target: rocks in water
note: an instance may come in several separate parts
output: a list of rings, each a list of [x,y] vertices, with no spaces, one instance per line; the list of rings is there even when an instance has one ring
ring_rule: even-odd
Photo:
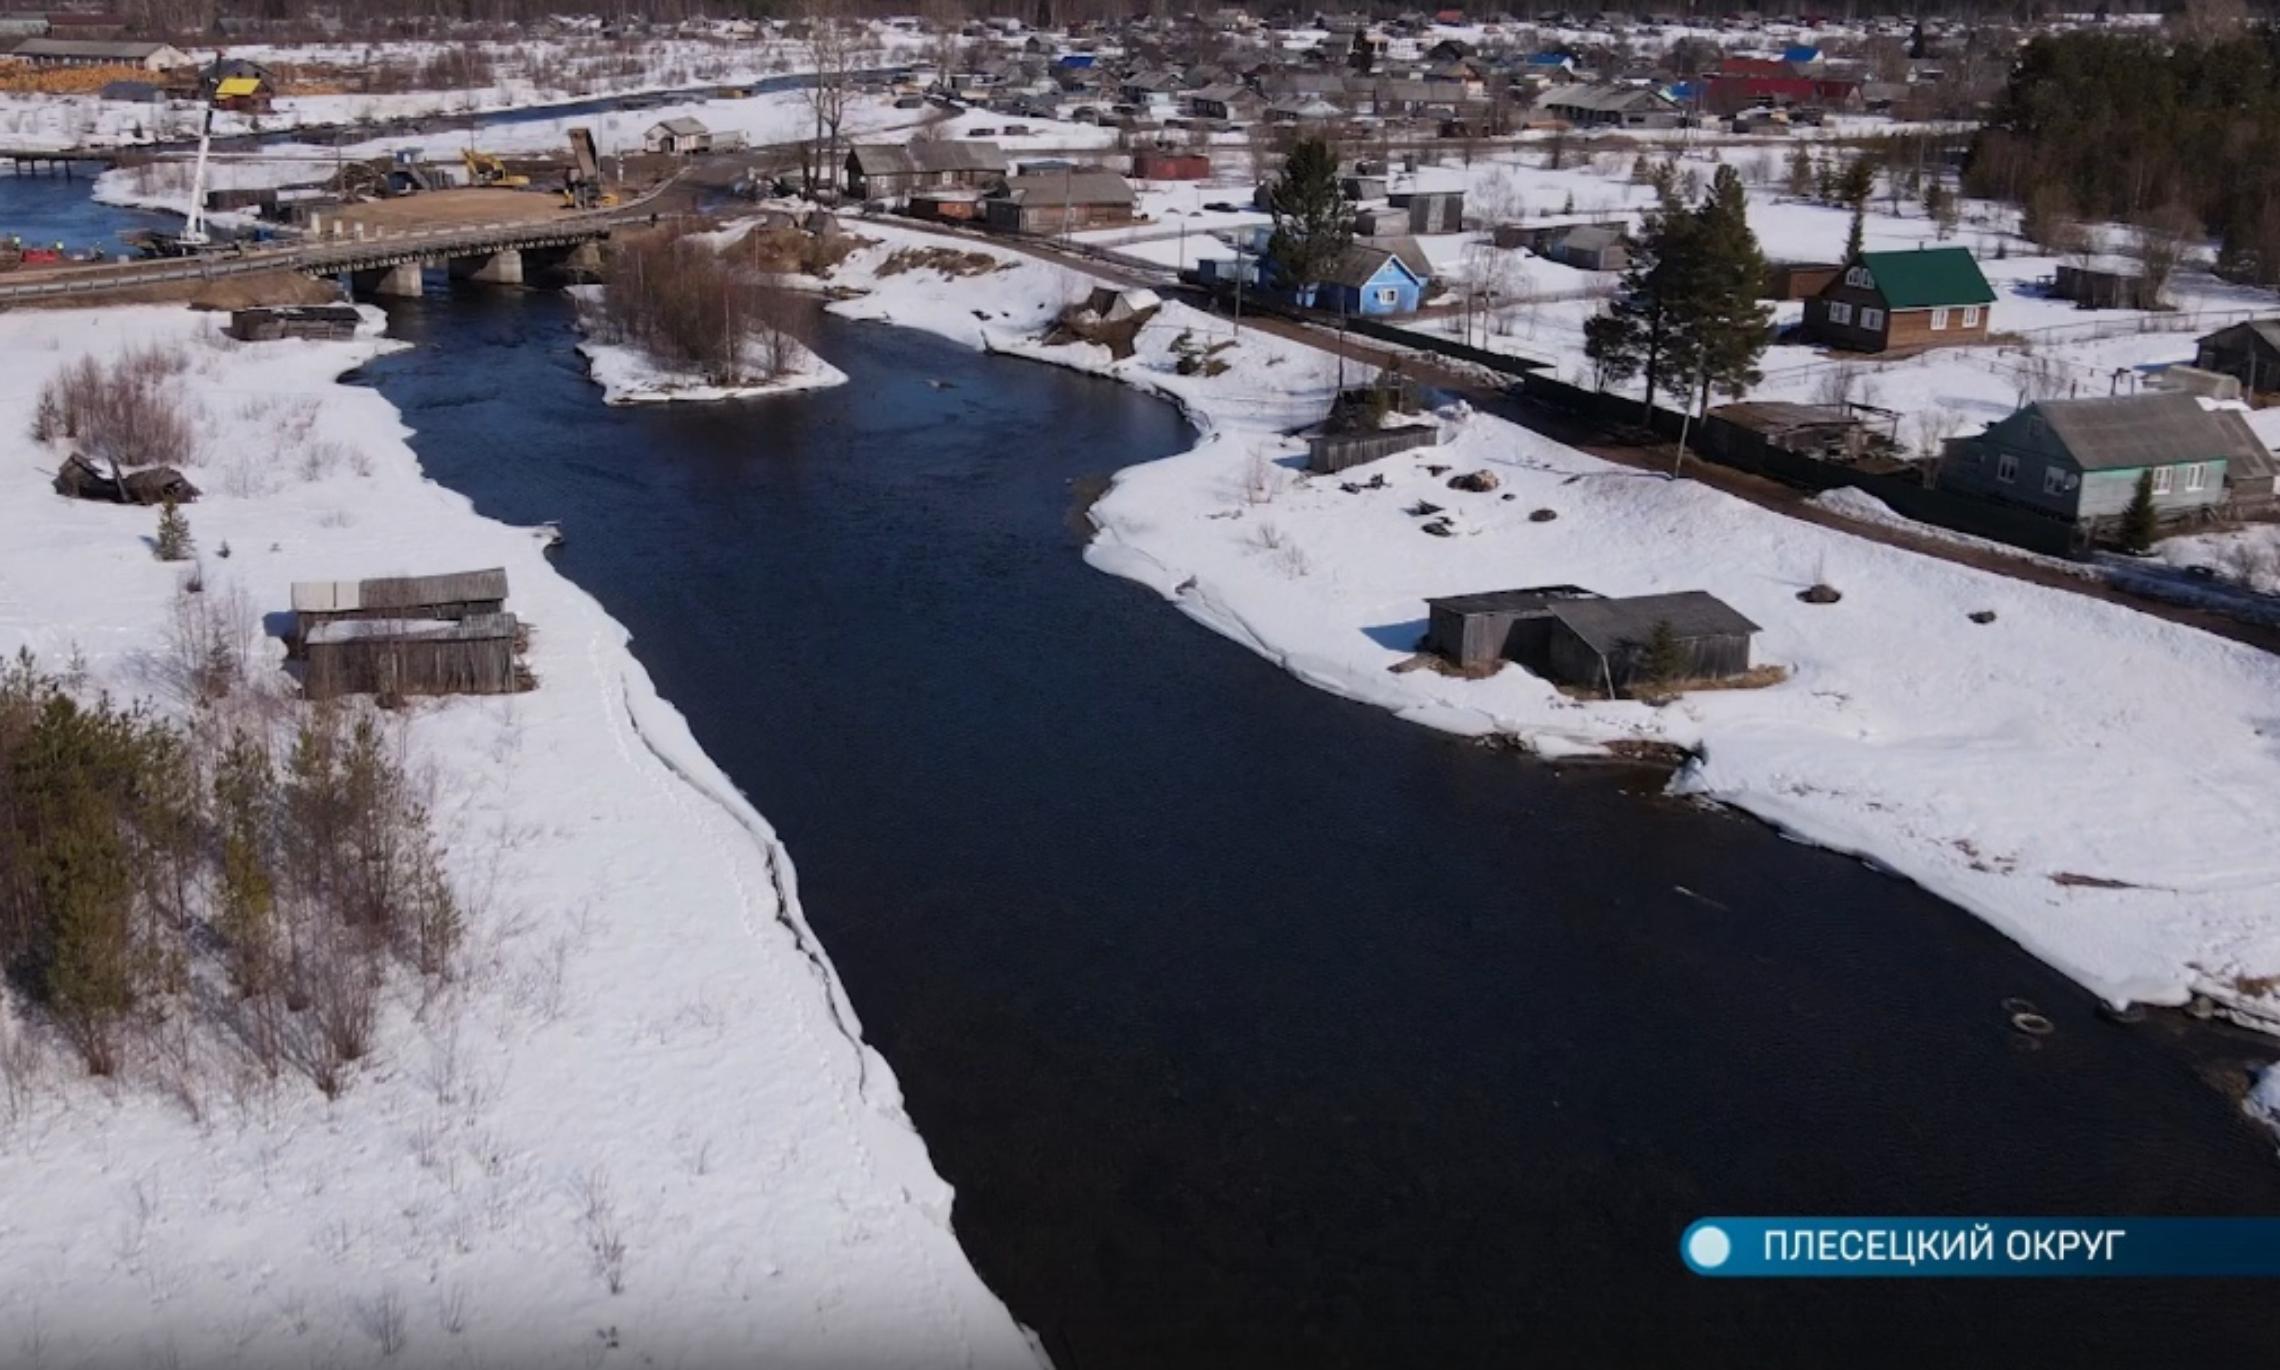
[[[1973,623],[1984,625],[1997,621],[1997,611],[1989,610],[1972,611],[1968,616]]]
[[[1537,508],[1530,513],[1529,520],[1535,523],[1544,523],[1556,520],[1559,516],[1555,510],[1548,508]]]
[[[1426,501],[1421,500],[1405,511],[1413,516],[1422,517],[1434,515],[1443,512],[1442,507]]]
[[[1800,601],[1818,605],[1838,603],[1842,597],[1841,592],[1824,583],[1817,583],[1806,589],[1798,592],[1797,597]]]
[[[1454,535],[1455,530],[1450,520],[1445,517],[1438,517],[1431,520],[1421,525],[1423,531],[1434,536],[1447,538]]]
[[[1493,472],[1484,469],[1463,473],[1450,477],[1446,483],[1449,488],[1467,492],[1485,493],[1495,490],[1500,484],[1499,478]]]

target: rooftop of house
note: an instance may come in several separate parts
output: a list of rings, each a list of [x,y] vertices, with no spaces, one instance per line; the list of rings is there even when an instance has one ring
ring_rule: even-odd
[[[1890,308],[1903,309],[1992,304],[1995,295],[1968,249],[1959,247],[1867,252],[1860,258]]]
[[[1009,178],[1005,188],[1005,196],[1020,202],[1042,205],[1128,205],[1134,202],[1134,191],[1122,176],[1103,171],[1072,171],[1063,173],[1025,174]]]
[[[1659,627],[1665,624],[1679,641],[1718,636],[1755,634],[1760,627],[1712,595],[1698,590],[1612,599],[1571,599],[1551,604],[1550,613],[1600,655],[1606,655],[1649,642]]]
[[[1597,598],[1596,592],[1572,585],[1562,584],[1428,598],[1426,602],[1430,608],[1447,610],[1466,615],[1488,613],[1528,613],[1541,610],[1553,601],[1584,598]]]
[[[2263,448],[2237,414],[2210,411],[2187,392],[2157,391],[2132,395],[2041,401],[1992,427],[1990,432],[2013,425],[2045,424],[2072,459],[2084,470],[2129,470],[2223,457],[2261,461]]]

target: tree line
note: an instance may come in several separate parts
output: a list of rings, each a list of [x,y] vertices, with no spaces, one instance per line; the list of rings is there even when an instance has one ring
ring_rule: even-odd
[[[2280,30],[2260,25],[2196,38],[2088,31],[2038,37],[2029,44],[1970,151],[1963,183],[1968,193],[2019,205],[2028,235],[2042,241],[2051,226],[2082,220],[2110,220],[2157,227],[2167,237],[2189,227],[2207,231],[2218,240],[2220,271],[2262,284],[2280,281]]]

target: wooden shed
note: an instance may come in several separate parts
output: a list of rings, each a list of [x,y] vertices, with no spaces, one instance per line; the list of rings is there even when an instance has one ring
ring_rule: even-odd
[[[1800,300],[1816,296],[1839,276],[1843,266],[1833,263],[1784,261],[1767,263],[1762,298],[1774,300]]]
[[[1594,592],[1571,585],[1552,585],[1428,599],[1429,618],[1426,648],[1459,667],[1475,670],[1490,667],[1504,659],[1541,661],[1547,653],[1546,639],[1551,627],[1550,607],[1558,601],[1597,598]]]
[[[306,629],[303,635],[307,668],[302,686],[309,699],[328,699],[350,694],[417,695],[509,693],[516,689],[515,651],[518,623],[511,613],[482,613],[455,620],[376,618],[329,621]]]
[[[368,620],[423,620],[454,621],[502,613],[508,590],[504,568],[491,569],[417,577],[396,577],[334,582],[297,582],[291,587],[294,629],[287,643],[289,655],[299,656],[313,631],[327,624]]]
[[[1161,149],[1144,149],[1132,154],[1132,175],[1134,179],[1149,181],[1200,181],[1209,179],[1212,166],[1207,155]]]
[[[359,311],[352,305],[261,307],[235,310],[231,315],[229,334],[238,340],[248,342],[300,339],[343,341],[353,339],[361,319]]]
[[[2126,309],[2151,310],[2159,307],[2158,293],[2143,275],[2135,271],[2112,270],[2061,264],[2055,269],[2053,292],[2058,297],[2072,301],[2082,309]]]
[[[1439,439],[1438,424],[1425,423],[1392,427],[1317,434],[1308,438],[1307,471],[1316,474],[1334,474],[1399,452],[1437,445]]]
[[[1551,622],[1542,639],[1543,657],[1517,656],[1525,666],[1558,683],[1602,690],[1611,695],[1650,681],[1649,644],[1666,625],[1682,656],[1678,677],[1695,681],[1732,679],[1751,669],[1751,638],[1759,627],[1717,598],[1701,591],[1620,598],[1574,598],[1556,601],[1545,607]]]

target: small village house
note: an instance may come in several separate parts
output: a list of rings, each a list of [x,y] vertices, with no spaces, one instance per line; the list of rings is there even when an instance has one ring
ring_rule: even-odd
[[[1896,348],[1964,344],[1986,339],[1994,293],[1967,249],[1951,247],[1865,253],[1805,304],[1804,319],[1807,335],[1831,347],[1878,353]]]
[[[1645,86],[1574,84],[1555,87],[1539,101],[1537,108],[1550,117],[1579,128],[1663,129],[1676,127],[1681,120],[1677,104],[1659,91]]]
[[[2198,338],[2195,366],[2203,370],[2217,372],[2237,378],[2246,394],[2253,395],[2280,391],[2280,317],[2237,323]]]
[[[1569,584],[1458,595],[1428,599],[1428,629],[1424,647],[1462,669],[1480,671],[1507,660],[1546,660],[1551,619],[1548,606],[1559,600],[1597,597],[1590,591]]]
[[[712,134],[703,122],[693,117],[683,116],[664,120],[650,127],[643,135],[643,148],[647,153],[683,156],[709,151],[712,144]]]
[[[61,37],[33,37],[16,44],[11,55],[33,67],[128,66],[159,73],[195,65],[195,59],[179,48],[163,42]]]
[[[860,144],[851,149],[843,166],[847,193],[857,199],[895,199],[919,189],[950,187],[986,188],[1005,178],[1009,163],[1000,147],[993,142],[974,140],[922,140],[901,144]]]
[[[1752,667],[1751,646],[1758,626],[1714,596],[1699,590],[1622,598],[1574,598],[1555,601],[1548,606],[1550,622],[1541,663],[1522,658],[1522,663],[1553,682],[1612,695],[1655,682],[1652,648],[1658,635],[1668,635],[1679,656],[1674,678],[1689,682],[1720,682],[1748,675]]]
[[[2240,483],[2244,499],[2270,498],[2273,460],[2237,410],[2211,406],[2192,395],[2169,390],[2131,395],[2033,403],[1972,436],[1948,442],[1936,473],[1939,488],[2040,511],[2097,536],[2118,523],[2133,499],[2141,473],[2150,473],[2154,506],[2162,521],[2177,521],[2212,511],[2228,500],[2228,480]]]
[[[1132,177],[1144,181],[1207,181],[1212,173],[1210,159],[1202,153],[1176,151],[1168,149],[1142,149],[1132,155]]]
[[[1407,315],[1418,309],[1431,276],[1394,246],[1358,241],[1347,247],[1320,282],[1314,283],[1311,291],[1295,288],[1299,303],[1321,310],[1363,316]]]
[[[304,694],[315,701],[355,694],[390,696],[511,693],[519,686],[515,655],[519,624],[512,613],[482,613],[455,620],[376,618],[326,622],[303,634]]]
[[[1759,627],[1714,596],[1697,591],[1609,599],[1570,584],[1438,598],[1430,601],[1426,648],[1467,671],[1478,671],[1508,659],[1557,684],[1614,695],[1650,680],[1652,646],[1658,635],[1666,636],[1679,655],[1677,678],[1689,681],[1719,681],[1746,675],[1751,669],[1751,640]]]
[[[1541,255],[1552,261],[1580,270],[1600,272],[1624,271],[1629,266],[1629,245],[1627,233],[1623,229],[1604,225],[1579,225],[1561,231],[1549,239],[1541,250]]]
[[[1035,235],[1047,235],[1132,222],[1135,216],[1136,197],[1128,181],[1111,172],[1069,170],[1055,173],[1025,174],[1010,178],[1001,192],[986,200],[987,224],[994,231]]]
[[[358,581],[295,582],[290,589],[294,623],[287,640],[288,656],[297,656],[309,633],[325,625],[364,620],[455,620],[502,613],[508,592],[507,577],[503,567],[424,576],[375,578]]]

